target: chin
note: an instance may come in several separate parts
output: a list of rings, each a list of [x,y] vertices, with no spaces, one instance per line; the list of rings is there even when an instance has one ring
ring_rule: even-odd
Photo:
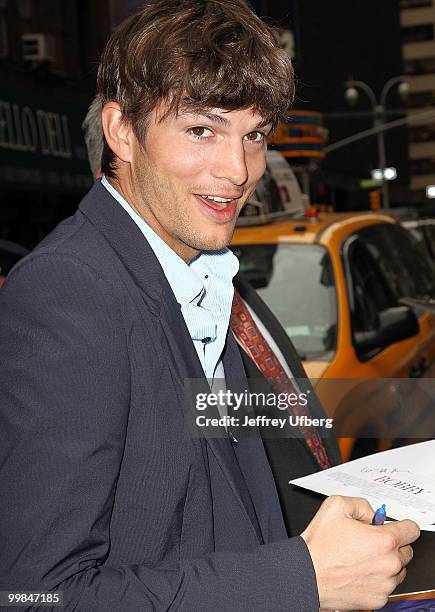
[[[198,250],[205,251],[216,251],[224,249],[230,244],[233,234],[233,230],[231,233],[227,233],[221,236],[212,236],[208,237],[204,235],[199,242],[200,244]]]

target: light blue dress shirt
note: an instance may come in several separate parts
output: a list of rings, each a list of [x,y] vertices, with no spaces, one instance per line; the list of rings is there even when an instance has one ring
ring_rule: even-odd
[[[181,311],[206,376],[210,383],[216,378],[224,380],[224,371],[221,359],[229,324],[234,290],[232,280],[239,268],[239,262],[235,255],[227,248],[220,251],[202,252],[188,264],[168,246],[140,216],[117,190],[116,190],[103,175],[101,183],[126,211],[139,227],[153,250],[174,293],[176,300],[181,306]]]

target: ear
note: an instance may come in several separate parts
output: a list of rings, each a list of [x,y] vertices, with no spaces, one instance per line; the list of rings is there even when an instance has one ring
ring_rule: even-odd
[[[104,105],[102,109],[102,124],[105,137],[109,146],[117,157],[124,162],[130,162],[132,155],[133,134],[130,125],[126,122],[122,121],[122,113],[118,102],[111,101]]]

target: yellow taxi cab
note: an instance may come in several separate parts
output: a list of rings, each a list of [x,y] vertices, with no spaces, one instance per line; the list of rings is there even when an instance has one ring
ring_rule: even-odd
[[[391,217],[379,213],[363,212],[359,213],[314,214],[298,219],[285,219],[261,225],[236,228],[231,247],[239,258],[242,271],[280,321],[299,353],[306,371],[312,381],[328,415],[340,419],[342,435],[340,446],[344,460],[388,447],[389,433],[385,415],[389,405],[397,405],[397,391],[390,379],[433,377],[435,372],[435,315],[426,311],[415,311],[400,303],[402,298],[433,295],[435,269],[431,260],[423,261],[412,235]],[[408,403],[407,414],[400,419],[413,419]]]

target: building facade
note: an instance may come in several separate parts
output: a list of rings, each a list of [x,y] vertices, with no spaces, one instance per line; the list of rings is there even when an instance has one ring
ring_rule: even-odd
[[[370,100],[362,91],[355,106],[351,107],[345,98],[345,81],[350,78],[366,82],[379,100],[384,85],[389,79],[403,73],[401,46],[401,30],[398,0],[367,0],[360,2],[305,0],[268,0],[267,13],[283,27],[292,30],[291,38],[294,49],[294,62],[298,81],[295,105],[298,110],[313,110],[322,112],[324,126],[329,132],[328,145],[373,127],[375,118]],[[315,202],[318,197],[333,204],[338,211],[370,208],[370,191],[362,186],[371,176],[371,171],[378,167],[379,160],[376,135],[330,153],[311,176],[311,195]],[[390,200],[393,205],[405,205],[409,198],[408,129],[404,126],[385,133],[386,164],[397,168],[397,178],[390,186]],[[396,87],[388,95],[384,120],[388,121],[402,117],[403,104],[397,93]]]
[[[426,195],[426,186],[435,185],[435,37],[434,33],[435,25],[435,0],[400,0],[400,17],[402,32],[402,52],[404,64],[404,70],[410,85],[410,95],[407,103],[409,110],[409,152],[411,180],[410,185],[413,203],[418,205],[427,202]]]
[[[110,14],[105,1],[68,0],[0,0],[0,238],[8,239],[32,247],[56,224],[75,210],[79,201],[92,182],[81,130],[81,124],[94,93],[96,68],[101,48],[110,29]]]

